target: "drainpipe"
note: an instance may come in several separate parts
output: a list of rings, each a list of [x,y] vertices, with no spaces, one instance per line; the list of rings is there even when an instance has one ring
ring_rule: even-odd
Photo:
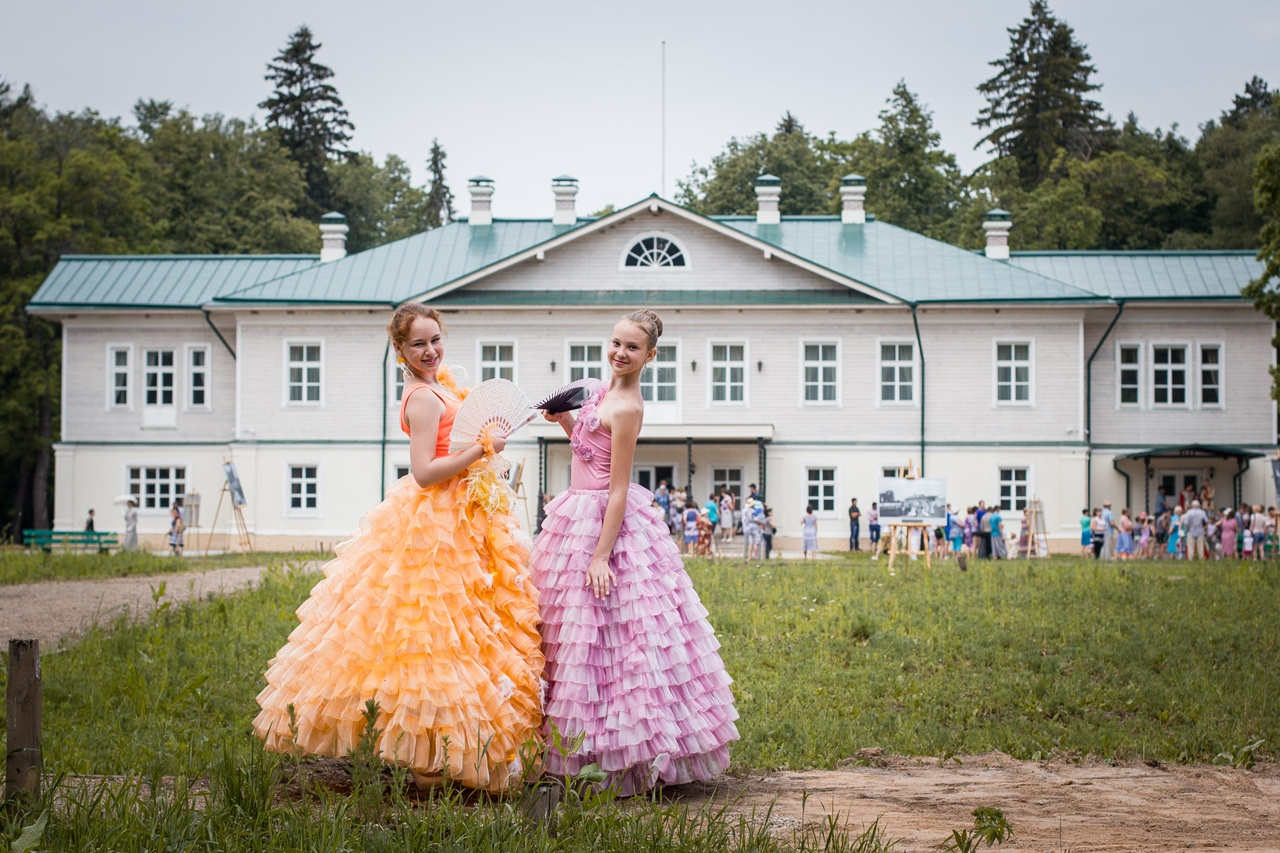
[[[1113,458],[1113,469],[1124,477],[1126,483],[1125,490],[1125,506],[1132,510],[1132,506],[1130,500],[1130,476],[1121,469],[1118,464],[1119,460],[1118,458]]]
[[[384,351],[381,373],[382,397],[381,433],[380,448],[381,453],[380,480],[380,491],[378,499],[382,500],[386,492],[386,478],[387,434],[388,384],[387,380],[388,374],[387,370],[390,350],[390,340],[388,339]]]
[[[201,309],[207,324],[214,332],[223,345],[234,360],[236,359],[236,353],[230,346],[222,334],[212,322],[209,310]]]
[[[1093,446],[1092,427],[1092,364],[1099,351],[1108,338],[1123,313],[1125,306],[1125,301],[1119,301],[1117,312],[1088,359],[1086,365],[1085,435],[1086,447],[1086,505],[1092,508],[1092,450]],[[1124,475],[1127,482],[1129,475]]]
[[[920,407],[920,466],[919,471],[922,478],[925,474],[926,433],[925,428],[926,405],[925,382],[926,371],[925,356],[923,349],[917,315],[917,304],[911,303],[911,311],[920,363],[919,391]]]
[[[1246,457],[1237,457],[1238,472],[1233,478],[1233,506],[1239,508],[1243,501],[1243,487],[1242,478],[1249,469],[1251,465],[1251,460]]]

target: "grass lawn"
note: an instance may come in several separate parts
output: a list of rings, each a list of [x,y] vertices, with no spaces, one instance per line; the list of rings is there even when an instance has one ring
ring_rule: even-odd
[[[180,559],[145,551],[120,551],[110,554],[57,552],[53,553],[29,552],[20,548],[0,548],[0,586],[50,580],[71,580],[156,575],[217,568],[280,563],[285,560],[326,559],[330,556],[318,553],[257,553],[253,558],[241,553],[214,554],[207,557],[197,556],[193,550]]]
[[[830,767],[867,745],[905,754],[942,755],[998,749],[1020,758],[1089,754],[1109,759],[1151,758],[1174,762],[1208,762],[1260,740],[1273,755],[1280,740],[1280,648],[1280,566],[1275,563],[1098,563],[1071,558],[1024,562],[972,562],[965,574],[949,563],[898,562],[896,574],[865,558],[804,562],[690,561],[689,570],[717,629],[738,699],[742,739],[732,752],[736,769]],[[274,771],[248,732],[263,669],[295,623],[293,612],[318,578],[313,572],[275,570],[255,590],[230,598],[158,610],[148,624],[91,631],[79,644],[44,658],[44,743],[46,770],[57,773],[224,779],[223,794],[262,800],[239,806],[231,825],[246,833],[246,845],[210,849],[285,850],[311,846],[326,849],[407,849],[407,835],[373,843],[369,822],[354,815],[328,846],[300,816],[295,825],[255,792]],[[727,823],[677,826],[694,818],[665,807],[581,812],[561,847],[545,846],[506,807],[474,827],[463,805],[443,803],[437,814],[485,842],[459,849],[622,849],[651,846],[649,832],[676,850],[793,849],[819,841],[802,837],[776,848]],[[105,842],[99,833],[133,817],[94,822],[86,805],[58,824],[60,849],[162,849]],[[208,829],[212,817],[185,810],[169,840]],[[259,833],[248,816],[265,811],[289,831]],[[882,850],[881,842],[843,838],[835,849]],[[19,823],[0,824],[12,839]],[[398,832],[417,820],[401,816]],[[146,808],[168,810],[162,798]]]

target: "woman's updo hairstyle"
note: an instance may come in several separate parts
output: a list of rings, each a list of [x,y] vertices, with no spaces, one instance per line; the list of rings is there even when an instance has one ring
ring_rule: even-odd
[[[632,323],[645,332],[649,349],[655,348],[663,330],[663,323],[657,313],[648,309],[642,309],[624,315],[622,319]]]
[[[415,319],[422,317],[434,320],[439,326],[442,334],[446,331],[441,314],[438,310],[426,306],[420,303],[405,303],[396,309],[387,325],[387,330],[393,346],[399,351],[407,341],[411,327]]]

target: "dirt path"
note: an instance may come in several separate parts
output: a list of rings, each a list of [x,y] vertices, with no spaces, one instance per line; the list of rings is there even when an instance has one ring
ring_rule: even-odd
[[[837,813],[851,828],[863,829],[878,818],[889,839],[901,839],[895,851],[937,851],[953,830],[973,826],[972,809],[985,805],[1001,809],[1015,830],[1012,839],[997,849],[1008,851],[1159,851],[1199,849],[1237,853],[1275,853],[1280,850],[1280,764],[1260,765],[1251,770],[1212,766],[1114,766],[1099,762],[1045,763],[1018,761],[1000,753],[988,753],[939,766],[938,760],[889,756],[875,757],[884,767],[853,766],[834,771],[783,772],[732,780],[727,784],[690,793],[689,802],[740,796],[729,808],[734,812],[761,817],[772,805],[771,826],[787,833],[803,825],[817,826],[828,814]]]
[[[214,594],[227,594],[254,583],[264,571],[265,567],[235,567],[155,576],[45,582],[0,586],[0,638],[20,637],[40,639],[42,649],[53,650],[62,638],[77,635],[94,623],[111,621],[125,612],[139,617],[154,609],[153,589],[165,583],[165,593],[161,601],[179,602]]]

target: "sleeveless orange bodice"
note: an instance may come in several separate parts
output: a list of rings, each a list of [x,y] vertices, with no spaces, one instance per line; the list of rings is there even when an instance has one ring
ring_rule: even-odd
[[[403,396],[400,411],[400,423],[402,431],[407,435],[411,434],[410,428],[405,415],[406,406],[409,399],[414,393],[423,388],[428,388],[438,397],[445,407],[445,412],[440,419],[437,432],[436,454],[437,458],[449,455],[450,437],[455,418],[462,403],[450,395],[441,393],[430,386],[420,384],[408,389]]]

